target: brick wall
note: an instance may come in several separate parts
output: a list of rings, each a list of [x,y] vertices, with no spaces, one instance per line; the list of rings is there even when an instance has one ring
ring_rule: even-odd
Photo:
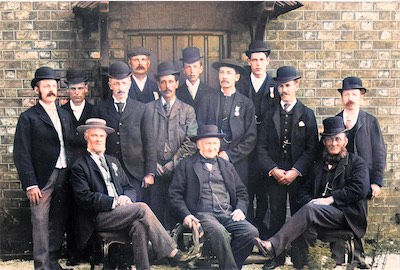
[[[336,89],[340,87],[342,78],[351,75],[361,76],[368,91],[364,108],[378,117],[388,150],[388,164],[386,172],[384,193],[382,197],[371,202],[370,209],[368,237],[374,237],[379,223],[386,234],[394,236],[399,240],[398,216],[400,201],[400,165],[399,161],[400,121],[400,11],[400,1],[316,2],[303,2],[304,7],[288,13],[268,23],[266,31],[266,40],[270,41],[273,51],[271,57],[271,74],[278,66],[293,65],[303,72],[300,95],[302,101],[315,110],[319,124],[325,117],[333,115],[340,111],[341,101]],[[10,254],[21,254],[31,250],[29,212],[28,205],[19,183],[12,157],[13,136],[19,114],[36,102],[30,83],[36,68],[45,65],[55,68],[63,77],[67,68],[72,66],[84,68],[93,80],[91,99],[97,100],[100,94],[98,64],[99,31],[87,31],[83,26],[90,16],[74,19],[72,2],[11,2],[1,1],[0,7],[0,258]],[[197,18],[211,18],[203,22],[208,24],[212,18],[220,19],[221,13],[234,19],[232,23],[210,24],[207,28],[230,29],[232,57],[242,59],[250,38],[246,24],[238,14],[241,3],[183,3],[135,3],[137,9],[130,9],[134,3],[120,3],[110,2],[110,58],[119,60],[125,57],[124,34],[129,16],[140,13],[142,19],[138,21],[131,19],[139,28],[158,29],[183,27],[197,29],[204,27]],[[156,24],[149,11],[149,8],[157,8],[159,17],[166,16]],[[207,15],[198,16],[196,11],[208,9]],[[179,16],[183,7],[188,11],[184,15]]]
[[[377,117],[380,124],[388,151],[387,166],[384,183],[383,196],[370,202],[369,215],[369,224],[367,238],[375,237],[378,227],[384,231],[386,237],[394,237],[399,240],[399,221],[397,216],[400,211],[400,172],[399,144],[400,120],[400,42],[400,1],[387,1],[383,2],[373,1],[341,1],[303,2],[303,7],[288,13],[269,23],[266,30],[266,40],[270,41],[273,50],[270,67],[274,70],[283,65],[292,65],[298,68],[302,73],[300,99],[306,104],[315,110],[320,128],[323,119],[339,112],[343,106],[337,89],[341,87],[341,80],[347,76],[359,76],[368,90],[365,96],[363,108]]]

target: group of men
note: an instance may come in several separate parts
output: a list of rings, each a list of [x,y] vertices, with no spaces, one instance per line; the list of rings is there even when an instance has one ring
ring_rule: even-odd
[[[95,107],[85,100],[89,90],[86,77],[82,71],[72,68],[66,73],[70,101],[61,108],[56,106],[59,76],[49,66],[37,69],[31,85],[40,99],[36,105],[21,114],[16,130],[14,145],[14,158],[21,182],[31,205],[34,269],[61,269],[58,258],[65,230],[68,225],[69,247],[83,249],[95,231],[123,231],[132,243],[136,269],[150,269],[148,242],[152,243],[155,259],[169,257],[178,262],[187,262],[193,258],[179,251],[167,232],[178,222],[189,228],[201,224],[211,248],[222,269],[240,269],[255,245],[269,259],[263,268],[272,269],[285,263],[285,250],[292,244],[292,261],[298,270],[307,263],[305,250],[316,238],[315,228],[336,228],[349,226],[357,234],[361,265],[363,252],[361,241],[366,229],[367,193],[371,191],[371,198],[379,196],[385,167],[386,150],[376,117],[360,109],[360,102],[366,91],[358,77],[346,77],[339,91],[345,107],[339,115],[324,120],[320,144],[315,113],[296,98],[301,76],[294,67],[280,67],[273,79],[267,72],[271,50],[266,41],[254,40],[246,52],[251,72],[232,59],[223,59],[212,64],[218,75],[220,89],[214,91],[200,80],[204,63],[198,47],[187,47],[182,52],[184,83],[179,85],[181,73],[171,61],[158,64],[154,82],[148,75],[151,51],[142,47],[136,47],[128,53],[128,63],[118,61],[109,66],[109,83],[111,94]],[[331,246],[337,263],[344,262],[344,243],[338,242]],[[286,222],[287,202],[292,217]],[[357,221],[352,220],[357,213]]]

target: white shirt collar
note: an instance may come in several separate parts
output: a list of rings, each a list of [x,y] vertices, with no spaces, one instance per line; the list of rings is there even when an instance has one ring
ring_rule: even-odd
[[[294,101],[290,103],[289,107],[287,108],[287,112],[291,111],[296,104],[297,103],[297,99],[294,100]],[[282,108],[284,108],[285,102],[281,100],[280,103]]]
[[[135,74],[132,74],[132,77],[136,83],[140,91],[143,91],[145,85],[147,80],[147,75],[141,80],[140,80],[133,75]]]
[[[83,102],[79,105],[78,106],[76,105],[71,101],[70,102],[70,106],[73,111],[77,110],[80,111],[78,110],[82,111],[84,109],[85,105],[85,100],[83,100]]]
[[[176,100],[176,97],[174,97],[170,102],[170,105],[171,109],[174,104]],[[164,98],[162,97],[161,96],[161,100],[163,107],[166,103],[166,102]]]
[[[233,92],[228,95],[225,95],[224,90],[223,92],[222,87],[220,90],[223,94],[225,96],[229,96],[229,97],[236,93],[236,88],[234,88]]]
[[[267,74],[265,73],[262,78],[257,78],[252,72],[250,76],[251,77],[251,81],[256,93],[259,91],[266,78]]]
[[[347,127],[346,123],[348,119],[349,120],[351,121],[351,129],[354,126],[357,121],[359,115],[360,109],[359,109],[354,112],[355,113],[349,114],[348,111],[344,110],[343,111],[343,121],[346,127]]]
[[[44,108],[46,112],[49,110],[55,110],[57,109],[55,104],[54,102],[50,104],[47,104],[45,103],[41,100],[39,100],[39,104]]]
[[[192,84],[189,80],[186,79],[186,84],[190,94],[191,94],[192,98],[194,99],[197,93],[200,83],[200,79],[199,79],[194,83],[196,84]]]

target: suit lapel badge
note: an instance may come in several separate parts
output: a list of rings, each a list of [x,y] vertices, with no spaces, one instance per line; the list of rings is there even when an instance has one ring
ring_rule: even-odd
[[[274,87],[270,87],[269,90],[270,94],[270,98],[272,98],[273,100],[274,96]]]
[[[235,106],[235,110],[234,114],[236,117],[240,116],[240,106]]]
[[[114,172],[117,177],[118,177],[118,166],[114,163],[112,162],[111,164]]]

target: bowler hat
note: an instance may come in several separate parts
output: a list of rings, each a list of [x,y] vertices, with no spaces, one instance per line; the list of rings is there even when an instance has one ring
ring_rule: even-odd
[[[81,133],[85,132],[87,130],[92,128],[96,128],[105,130],[107,134],[113,133],[115,130],[112,128],[107,126],[105,120],[98,118],[90,118],[86,120],[84,125],[81,125],[77,127],[77,131]]]
[[[280,84],[286,83],[286,82],[299,79],[302,77],[300,76],[295,68],[290,66],[283,66],[277,69],[277,77],[274,78],[274,80]]]
[[[224,66],[234,68],[238,73],[245,74],[247,73],[246,69],[243,68],[241,64],[240,64],[235,60],[231,58],[225,58],[220,61],[216,62],[213,63],[212,66],[214,69],[219,70],[219,68]]]
[[[142,55],[150,56],[151,55],[151,51],[143,47],[141,47],[137,46],[139,47],[134,47],[133,49],[128,52],[128,58],[129,58],[133,56]]]
[[[347,77],[343,79],[342,86],[343,87],[337,90],[341,93],[345,90],[355,89],[359,89],[361,92],[366,93],[367,89],[363,87],[361,79],[357,77],[354,77],[350,76],[352,77]]]
[[[348,131],[344,125],[343,120],[343,118],[339,116],[334,116],[336,117],[330,117],[323,120],[323,124],[324,130],[321,134],[323,136],[332,136]]]
[[[200,54],[200,52],[199,48],[195,47],[187,47],[182,51],[182,55],[183,57],[179,59],[185,63],[190,64],[191,64],[197,61],[202,58]]]
[[[197,135],[190,138],[194,142],[202,138],[208,138],[213,137],[222,138],[226,136],[224,134],[219,132],[218,129],[219,128],[215,125],[201,125],[203,126],[199,126],[197,130]]]
[[[268,43],[262,40],[255,40],[250,43],[248,51],[247,49],[245,53],[250,59],[252,53],[259,52],[264,52],[268,55],[270,54],[271,50],[271,49]]]
[[[34,79],[32,79],[31,84],[32,88],[34,88],[39,81],[46,79],[53,79],[57,81],[61,79],[60,78],[52,68],[48,67],[44,66],[46,67],[41,67],[36,70]]]
[[[176,68],[173,62],[163,62],[159,64],[157,68],[157,74],[154,75],[154,76],[158,81],[158,79],[160,76],[171,75],[179,75],[180,73]]]
[[[84,71],[74,68],[69,68],[67,71],[66,75],[66,79],[65,83],[69,85],[70,84],[78,84],[84,82],[88,81],[87,80],[84,75]]]
[[[129,66],[125,63],[121,61],[117,61],[110,65],[109,70],[109,77],[117,79],[123,79],[131,75],[131,70]]]

